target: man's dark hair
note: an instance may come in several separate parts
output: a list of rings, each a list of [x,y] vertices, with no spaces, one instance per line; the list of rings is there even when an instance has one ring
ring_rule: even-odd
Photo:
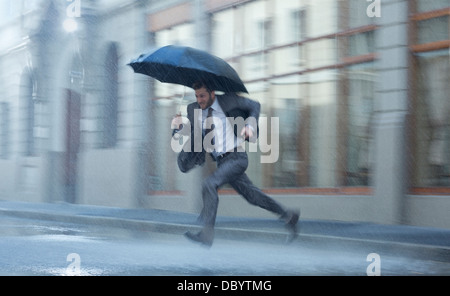
[[[212,91],[212,89],[203,81],[196,81],[198,82],[194,82],[194,84],[192,86],[193,89],[196,90],[204,87],[210,94]]]

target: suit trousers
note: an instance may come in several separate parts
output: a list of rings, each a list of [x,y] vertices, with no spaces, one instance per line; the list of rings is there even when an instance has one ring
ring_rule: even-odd
[[[217,170],[203,181],[202,188],[202,194],[204,206],[201,216],[205,227],[213,228],[215,224],[219,200],[218,195],[218,189],[223,185],[228,183],[251,204],[258,206],[280,216],[284,216],[286,212],[279,204],[254,185],[248,177],[245,172],[248,166],[248,156],[246,152],[233,152],[222,158],[217,160]]]

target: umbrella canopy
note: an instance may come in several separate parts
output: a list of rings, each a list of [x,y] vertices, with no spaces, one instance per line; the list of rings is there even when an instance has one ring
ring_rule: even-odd
[[[178,84],[190,87],[197,81],[204,81],[211,89],[226,92],[248,92],[236,71],[225,61],[207,52],[189,47],[169,45],[146,54],[143,54],[128,64],[133,68],[134,72],[144,74],[152,77],[162,82]]]

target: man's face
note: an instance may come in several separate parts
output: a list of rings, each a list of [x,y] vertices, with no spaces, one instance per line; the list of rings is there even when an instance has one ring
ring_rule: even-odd
[[[197,102],[200,106],[202,110],[204,110],[208,108],[214,103],[215,97],[215,93],[213,90],[210,94],[207,89],[203,87],[204,88],[202,88],[195,90],[195,94]]]

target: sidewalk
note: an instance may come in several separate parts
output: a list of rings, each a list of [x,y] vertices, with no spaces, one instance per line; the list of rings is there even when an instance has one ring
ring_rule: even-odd
[[[331,246],[337,244],[346,246],[371,248],[380,252],[384,250],[404,255],[410,252],[424,254],[434,260],[438,257],[450,263],[450,230],[442,229],[401,225],[384,225],[369,223],[345,222],[314,220],[307,220],[300,218],[300,236],[294,243],[307,244],[317,244]],[[20,218],[34,219],[114,227],[133,230],[153,231],[166,233],[181,234],[188,230],[195,230],[201,227],[195,223],[197,216],[193,214],[151,209],[130,209],[60,203],[35,203],[8,201],[0,201],[0,215],[14,216]],[[281,222],[276,219],[265,219],[218,216],[216,224],[216,236],[229,239],[274,240],[284,241],[288,232]]]

